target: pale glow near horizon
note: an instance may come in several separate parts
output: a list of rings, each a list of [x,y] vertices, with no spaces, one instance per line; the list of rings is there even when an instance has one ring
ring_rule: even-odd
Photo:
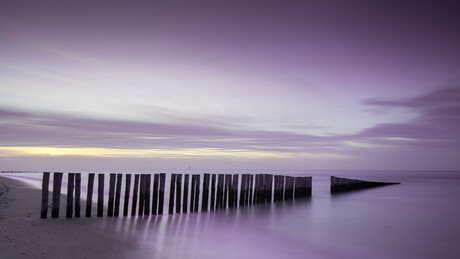
[[[189,157],[194,158],[227,158],[250,159],[281,158],[285,159],[294,158],[315,158],[319,159],[324,158],[348,158],[344,155],[307,153],[305,152],[281,152],[255,151],[231,149],[201,148],[197,148],[193,149],[189,148],[163,149],[127,149],[105,148],[77,147],[50,147],[42,146],[38,147],[30,146],[16,146],[14,147],[0,147],[0,157],[19,156],[42,156],[63,157],[68,156],[112,158],[121,158],[125,157],[134,158],[184,158]]]

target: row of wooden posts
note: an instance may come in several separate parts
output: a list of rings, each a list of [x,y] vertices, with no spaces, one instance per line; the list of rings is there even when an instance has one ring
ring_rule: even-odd
[[[239,174],[204,174],[202,185],[200,174],[171,174],[169,202],[169,214],[193,212],[199,212],[199,199],[201,190],[201,212],[230,209],[264,203],[267,203],[311,197],[312,177],[298,177],[264,174],[242,174],[239,185]],[[128,216],[130,193],[132,194],[132,198],[130,215],[163,215],[166,173],[159,174],[135,174],[132,193],[131,190],[132,174],[124,174],[125,186],[123,212],[123,216]],[[68,173],[66,217],[80,217],[81,177],[81,173]],[[109,174],[109,196],[106,216],[117,218],[120,214],[121,190],[123,174]],[[55,172],[53,176],[53,187],[51,217],[58,219],[63,173]],[[42,190],[41,218],[47,218],[50,173],[43,173]],[[92,205],[95,173],[89,173],[88,178],[85,217],[92,217]],[[97,216],[102,218],[104,209],[104,182],[105,174],[98,174]],[[240,188],[238,201],[238,184]],[[191,176],[191,185],[188,184]],[[190,193],[190,206],[188,197]]]

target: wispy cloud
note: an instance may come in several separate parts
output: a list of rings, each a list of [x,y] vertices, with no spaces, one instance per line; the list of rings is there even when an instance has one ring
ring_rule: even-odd
[[[417,97],[397,100],[366,100],[364,105],[380,109],[406,108],[417,114],[416,118],[400,123],[384,123],[368,128],[357,134],[322,136],[316,136],[284,131],[239,129],[210,121],[200,121],[200,123],[190,123],[186,120],[176,124],[96,119],[4,109],[0,109],[0,157],[86,157],[180,159],[188,158],[207,159],[239,159],[286,160],[325,159],[333,161],[344,160],[359,160],[361,164],[374,162],[380,156],[380,164],[387,159],[398,165],[411,164],[421,160],[426,161],[439,160],[447,156],[454,156],[460,153],[460,87],[451,87],[434,91]]]

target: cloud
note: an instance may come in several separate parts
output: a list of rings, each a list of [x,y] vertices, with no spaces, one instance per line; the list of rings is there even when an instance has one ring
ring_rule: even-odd
[[[413,119],[403,123],[394,123],[380,124],[366,130],[355,136],[356,138],[367,139],[372,138],[376,139],[387,138],[389,143],[397,141],[398,139],[403,141],[409,139],[410,145],[419,145],[423,143],[428,146],[459,144],[460,140],[460,87],[450,87],[439,89],[417,97],[398,100],[366,100],[364,104],[377,107],[384,109],[401,108],[406,108],[416,112],[419,115]]]
[[[198,125],[186,124],[174,124],[113,120],[91,119],[49,114],[25,112],[4,109],[0,109],[1,133],[0,140],[4,146],[28,147],[95,148],[110,149],[153,150],[157,153],[164,153],[170,150],[184,150],[195,149],[203,153],[203,150],[210,150],[216,153],[226,152],[235,154],[239,152],[249,154],[248,152],[257,152],[272,156],[285,157],[292,155],[296,156],[323,157],[342,156],[338,154],[333,154],[330,148],[335,145],[333,138],[329,138],[276,131],[253,131],[221,128],[219,123],[214,124],[210,122]]]
[[[0,109],[0,132],[1,152],[3,157],[38,156],[70,156],[117,157],[183,159],[193,158],[198,159],[262,159],[265,163],[270,160],[276,160],[282,165],[286,159],[304,165],[306,160],[311,162],[317,159],[328,161],[353,160],[359,168],[384,168],[389,160],[395,168],[425,168],[446,164],[446,168],[454,168],[459,164],[452,158],[460,154],[460,88],[450,88],[436,90],[418,97],[396,100],[365,100],[365,105],[380,109],[406,108],[418,114],[414,119],[399,123],[384,123],[368,128],[357,134],[347,134],[328,136],[316,136],[291,132],[230,128],[224,125],[210,121],[195,123],[187,120],[174,124],[133,121],[95,119],[34,112],[26,112],[4,108]],[[348,168],[354,164],[347,163]]]

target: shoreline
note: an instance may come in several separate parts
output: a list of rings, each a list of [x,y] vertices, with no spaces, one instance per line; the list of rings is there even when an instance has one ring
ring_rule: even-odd
[[[117,219],[111,218],[70,218],[61,217],[57,219],[40,219],[40,210],[41,191],[33,188],[24,182],[6,177],[0,176],[0,249],[3,258],[127,258],[132,250],[136,249],[135,239],[130,240],[124,236],[116,236],[115,231],[111,232],[110,229],[115,229]],[[66,196],[61,194],[61,200],[65,200]],[[60,214],[65,213],[61,207]]]

